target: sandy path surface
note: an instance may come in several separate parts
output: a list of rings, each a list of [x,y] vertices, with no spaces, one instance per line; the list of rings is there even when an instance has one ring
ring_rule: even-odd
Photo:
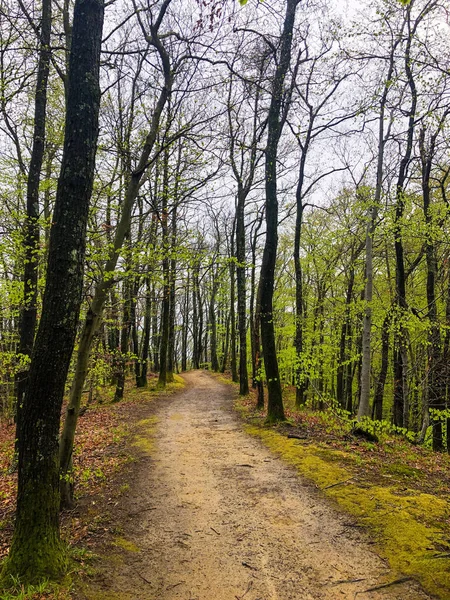
[[[282,463],[256,440],[244,433],[232,408],[233,390],[202,371],[184,375],[188,386],[176,395],[160,402],[155,413],[158,419],[155,447],[151,457],[144,460],[120,507],[124,515],[119,534],[131,543],[130,549],[119,550],[103,561],[92,583],[80,597],[91,599],[132,600],[310,600],[314,599],[399,600],[416,600],[428,598],[414,582],[406,581],[373,591],[369,589],[399,579],[375,553],[368,539],[355,527],[350,518],[335,511],[313,486],[299,479],[294,469]]]

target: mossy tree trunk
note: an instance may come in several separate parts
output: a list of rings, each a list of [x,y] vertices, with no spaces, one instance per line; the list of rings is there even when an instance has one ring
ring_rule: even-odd
[[[136,169],[129,175],[120,219],[117,225],[109,256],[103,267],[103,277],[97,285],[87,316],[84,322],[81,337],[83,344],[79,345],[75,368],[74,385],[72,386],[61,438],[60,449],[61,479],[63,485],[67,481],[70,467],[76,428],[80,407],[82,391],[87,372],[87,366],[93,338],[101,322],[105,302],[114,284],[114,280],[111,276],[115,270],[123,243],[130,229],[131,213],[140,189],[141,180],[149,165],[149,159],[156,142],[162,113],[171,93],[174,74],[171,68],[169,56],[158,36],[158,32],[171,0],[167,0],[161,8],[156,25],[151,28],[151,36],[147,36],[148,43],[156,48],[163,66],[164,78],[164,84],[153,112],[149,130],[145,139]]]
[[[100,50],[104,11],[104,0],[77,0],[75,4],[69,74],[64,149],[55,205],[48,257],[47,277],[41,319],[32,356],[27,389],[24,398],[19,438],[18,493],[15,528],[10,553],[2,572],[2,581],[7,585],[10,576],[18,577],[23,582],[34,582],[47,578],[58,578],[63,572],[66,564],[64,551],[59,532],[59,477],[58,440],[61,408],[67,374],[74,345],[81,303],[88,214],[93,182],[100,98],[99,79]]]

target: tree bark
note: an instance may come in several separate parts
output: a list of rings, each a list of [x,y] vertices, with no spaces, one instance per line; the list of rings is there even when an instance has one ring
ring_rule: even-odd
[[[39,187],[45,147],[47,92],[51,55],[50,43],[52,14],[52,0],[43,0],[39,49],[39,57],[35,97],[33,141],[27,183],[26,217],[24,225],[24,231],[23,244],[25,249],[24,256],[23,290],[24,298],[24,303],[20,321],[18,353],[23,356],[30,357],[32,352],[37,319],[40,231],[39,232]],[[19,435],[21,407],[26,388],[28,366],[23,371],[19,372],[16,378],[16,394],[17,398],[16,415],[16,441]]]
[[[11,550],[2,572],[2,581],[10,581],[10,576],[19,577],[22,582],[35,582],[45,578],[59,578],[66,566],[65,553],[59,536],[59,484],[58,439],[61,408],[66,378],[74,345],[81,303],[88,214],[93,183],[100,99],[99,78],[100,51],[104,11],[103,0],[77,0],[75,4],[63,155],[51,231],[46,284],[41,319],[33,351],[19,434],[18,491],[16,518]]]
[[[246,193],[239,183],[236,213],[236,255],[237,261],[236,270],[237,292],[238,318],[239,342],[239,395],[248,395],[249,391],[248,381],[247,358],[247,329],[246,306],[246,286],[245,282],[246,272],[245,264],[246,256],[245,229],[245,207]]]
[[[283,126],[282,111],[283,94],[285,79],[290,65],[293,31],[297,7],[300,0],[287,0],[286,13],[282,32],[279,58],[272,86],[271,99],[268,116],[268,135],[266,149],[265,177],[266,213],[266,236],[261,271],[261,334],[268,391],[268,408],[267,419],[271,422],[284,420],[284,411],[276,348],[273,315],[273,303],[274,281],[278,239],[277,159],[278,153],[278,145]]]
[[[71,460],[76,427],[81,400],[81,395],[87,371],[87,365],[93,339],[101,321],[104,305],[114,281],[112,275],[115,270],[122,245],[130,228],[131,213],[140,188],[141,179],[148,166],[149,158],[156,142],[159,125],[164,107],[171,93],[173,78],[169,57],[158,37],[158,29],[171,0],[167,0],[164,4],[157,20],[157,25],[152,28],[150,41],[157,49],[163,66],[164,76],[164,83],[153,113],[149,131],[145,139],[137,168],[131,173],[129,177],[120,219],[116,229],[110,255],[103,268],[104,276],[97,286],[86,318],[84,322],[81,337],[84,345],[79,345],[75,368],[74,385],[72,386],[61,439],[60,451],[61,477],[62,481],[67,480],[67,475]]]

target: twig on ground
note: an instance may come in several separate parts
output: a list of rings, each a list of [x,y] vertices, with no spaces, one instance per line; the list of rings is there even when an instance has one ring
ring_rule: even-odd
[[[247,588],[247,589],[242,596],[235,595],[236,600],[242,600],[247,594],[251,589],[253,585],[253,581],[249,581]]]
[[[321,488],[323,490],[329,489],[337,486],[342,485],[348,482],[353,480],[355,478],[351,477],[353,478],[349,478],[343,481],[338,482]]]
[[[362,593],[377,591],[381,589],[384,589],[395,585],[399,585],[409,581],[413,581],[411,577],[403,577],[390,582],[369,588],[360,592],[357,592],[357,594]]]
[[[170,585],[166,587],[166,591],[171,590],[185,583],[185,581],[181,581],[175,584],[171,585]]]
[[[252,570],[256,571],[259,570],[255,567],[245,562],[242,562],[242,564],[243,566]]]
[[[151,585],[152,582],[145,578],[140,572],[136,571],[136,572],[141,579],[148,584]]]
[[[367,580],[364,578],[354,578],[356,579],[338,580],[324,585],[334,586],[352,583],[355,583]]]

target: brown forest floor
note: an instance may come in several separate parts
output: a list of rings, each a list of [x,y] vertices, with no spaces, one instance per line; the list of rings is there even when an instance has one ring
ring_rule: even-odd
[[[416,600],[429,598],[410,577],[404,577],[398,569],[392,570],[355,519],[336,509],[312,481],[299,478],[295,468],[273,454],[285,455],[267,439],[251,430],[262,416],[254,414],[249,436],[233,408],[235,389],[203,371],[185,374],[186,388],[150,403],[153,393],[130,390],[125,404],[95,407],[82,418],[77,475],[80,500],[76,510],[64,515],[64,530],[75,550],[76,590],[55,596],[35,594],[33,600],[58,597],[79,600],[238,600],[381,599]],[[301,438],[315,436],[320,447],[336,448],[345,464],[344,450],[355,459],[351,477],[364,477],[376,487],[385,475],[397,478],[396,471],[384,473],[383,468],[402,458],[380,463],[380,452],[390,456],[389,443],[375,446],[337,436],[312,416],[298,418],[294,428],[280,429],[273,436],[297,435]],[[4,471],[0,492],[0,548],[6,549],[10,540],[14,479]],[[11,449],[11,431],[0,429],[0,467],[5,469]],[[445,474],[447,464],[423,454]],[[426,478],[412,476],[414,487],[422,480],[429,491]],[[303,446],[303,439],[288,441]],[[449,599],[444,590],[438,597]],[[240,408],[249,412],[244,400]],[[438,486],[442,494],[447,484]]]

